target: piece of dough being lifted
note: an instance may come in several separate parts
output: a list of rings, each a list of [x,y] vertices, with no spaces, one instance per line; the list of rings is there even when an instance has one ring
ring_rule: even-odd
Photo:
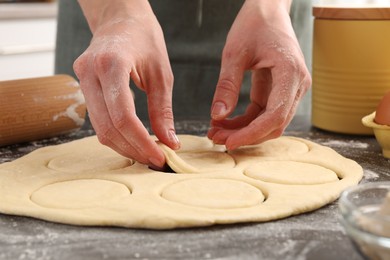
[[[96,137],[90,137],[64,144],[39,149],[15,161],[0,165],[0,213],[28,216],[55,222],[77,225],[95,225],[158,229],[167,229],[244,222],[263,222],[287,217],[319,208],[335,200],[345,188],[358,183],[362,177],[363,171],[357,163],[342,156],[331,149],[306,140],[292,137],[282,137],[254,146],[243,147],[234,151],[226,152],[223,146],[215,145],[205,137],[181,135],[182,148],[176,152],[162,145],[171,168],[181,174],[154,171],[143,165],[121,156],[99,143]]]

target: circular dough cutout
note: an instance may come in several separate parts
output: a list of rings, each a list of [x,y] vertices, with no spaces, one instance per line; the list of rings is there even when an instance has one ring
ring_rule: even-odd
[[[259,189],[247,183],[238,180],[222,179],[214,179],[199,178],[195,179],[191,179],[178,182],[166,187],[161,194],[162,197],[167,200],[190,206],[200,207],[212,209],[226,209],[245,208],[258,205],[264,201],[264,195]]]
[[[215,145],[212,141],[207,138],[199,136],[189,135],[178,135],[181,145],[180,149],[176,152],[187,152],[192,151],[190,152],[199,151],[226,151],[226,147],[219,145]]]
[[[175,151],[170,148],[162,143],[158,143],[165,155],[167,163],[174,172],[179,173],[198,173],[202,172],[215,171],[234,168],[236,165],[235,161],[232,156],[225,152],[217,151],[189,151],[187,152]]]
[[[328,169],[318,165],[308,163],[291,161],[264,161],[252,165],[245,170],[244,174],[249,177],[255,179],[267,182],[282,184],[293,185],[310,185],[319,184],[338,181],[338,177],[336,173]]]
[[[197,169],[197,172],[204,172],[220,170],[225,169],[231,169],[235,167],[235,162],[233,158],[229,154],[222,152],[190,152],[186,153],[177,153],[178,157],[179,157],[187,164]]]
[[[341,191],[350,186],[357,184],[363,175],[363,170],[357,163],[338,154],[333,150],[303,139],[285,137],[271,141],[274,145],[267,146],[274,151],[265,151],[266,155],[277,156],[264,158],[260,156],[245,154],[232,157],[238,162],[234,170],[214,171],[195,174],[165,174],[153,171],[140,164],[122,169],[115,170],[115,176],[110,170],[102,171],[96,168],[91,168],[99,172],[78,171],[68,174],[48,168],[47,164],[51,159],[77,154],[76,161],[64,166],[74,168],[74,163],[78,164],[81,157],[86,155],[99,157],[94,163],[98,164],[110,158],[122,158],[118,155],[112,156],[112,150],[100,144],[97,138],[93,137],[55,146],[39,149],[33,153],[11,162],[0,165],[0,213],[30,216],[71,225],[107,225],[140,228],[167,229],[199,226],[226,223],[269,221],[316,209],[337,198]],[[263,182],[259,169],[266,163],[274,162],[270,167],[283,164],[285,169],[294,168],[286,161],[301,161],[304,168],[312,163],[320,166],[299,177],[292,170],[285,172],[265,171],[273,178],[282,174],[291,185]],[[342,180],[316,185],[293,185],[297,183],[311,183],[323,178],[325,168],[335,170],[338,176],[343,176]],[[282,143],[290,143],[293,149],[285,149]],[[90,166],[79,165],[80,168],[90,170]],[[292,155],[279,154],[283,149]],[[304,153],[302,157],[295,153]],[[136,189],[141,192],[135,194]]]
[[[240,148],[229,152],[234,155],[236,154],[240,155],[262,157],[279,157],[287,155],[303,154],[309,152],[309,148],[306,143],[291,138],[285,137],[281,137],[279,138],[270,140],[265,142],[258,145],[246,146]]]
[[[78,180],[72,180],[54,183],[45,186],[32,193],[31,197],[31,201],[41,206],[49,208],[74,209],[80,209],[103,206],[122,197],[129,196],[131,192],[128,187],[121,183],[99,179],[82,179]]]
[[[54,170],[65,172],[75,173],[82,172],[99,172],[120,169],[125,168],[132,165],[133,161],[129,159],[112,152],[106,152],[102,154],[86,154],[81,156],[80,154],[69,154],[55,158],[49,161],[47,167]]]

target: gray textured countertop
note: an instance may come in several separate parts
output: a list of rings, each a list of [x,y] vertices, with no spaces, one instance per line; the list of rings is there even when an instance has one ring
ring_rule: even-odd
[[[363,259],[353,247],[339,222],[338,202],[337,201],[316,211],[268,223],[223,225],[211,227],[165,231],[158,231],[102,227],[81,227],[57,224],[34,219],[0,214],[0,259],[288,259],[338,259],[359,260]],[[390,173],[390,161],[382,157],[380,149],[374,137],[349,136],[330,133],[311,128],[308,118],[297,117],[287,130],[285,135],[302,137],[333,148],[341,154],[358,162],[365,169],[363,182],[388,180]],[[16,145],[0,148],[0,163],[12,160],[39,147],[68,141],[93,134],[88,126],[78,132],[66,136],[20,145]],[[177,122],[177,132],[201,135],[207,131],[207,122],[186,120]]]

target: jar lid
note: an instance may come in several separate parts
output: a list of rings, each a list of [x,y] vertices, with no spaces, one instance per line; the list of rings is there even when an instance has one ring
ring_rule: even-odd
[[[374,6],[376,7],[366,6],[356,6],[352,7],[346,6],[334,6],[329,5],[327,6],[313,6],[313,16],[317,18],[324,19],[350,20],[390,20],[390,6],[382,7]]]

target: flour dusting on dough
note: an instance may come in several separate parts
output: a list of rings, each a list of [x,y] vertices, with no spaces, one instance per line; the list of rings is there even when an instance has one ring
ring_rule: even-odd
[[[204,136],[178,135],[183,147],[176,152],[189,164],[199,167],[200,172],[175,174],[152,170],[148,166],[137,163],[113,168],[100,166],[110,166],[114,160],[128,160],[101,144],[96,136],[86,138],[64,144],[38,149],[31,153],[12,162],[0,165],[0,212],[8,214],[22,215],[67,224],[92,226],[103,225],[156,229],[168,229],[245,222],[262,222],[283,218],[317,209],[334,201],[344,189],[359,182],[363,174],[363,169],[355,162],[342,156],[333,150],[304,139],[284,136],[255,146],[253,150],[226,154]],[[305,165],[317,165],[328,169],[339,176],[335,181],[301,185],[289,184],[282,185],[271,180],[264,180],[257,175],[249,176],[246,170],[256,166],[260,161],[264,163],[273,162],[267,169],[258,169],[267,172],[278,172],[281,176],[291,168],[282,163],[282,169],[276,162],[298,161]],[[298,141],[308,149],[303,152],[289,149]],[[100,163],[92,165],[99,170],[91,169],[90,161],[81,159],[87,154]],[[301,170],[305,177],[316,173],[311,168],[303,166]],[[309,214],[304,217],[318,229],[314,219]],[[285,247],[295,247],[294,243],[286,242]],[[282,147],[278,153],[274,153],[275,147]],[[301,229],[295,225],[291,233]],[[339,221],[336,216],[327,221]],[[224,154],[222,162],[217,154]],[[207,165],[219,166],[215,170]],[[328,232],[330,227],[322,225]],[[112,154],[107,156],[109,150]]]

